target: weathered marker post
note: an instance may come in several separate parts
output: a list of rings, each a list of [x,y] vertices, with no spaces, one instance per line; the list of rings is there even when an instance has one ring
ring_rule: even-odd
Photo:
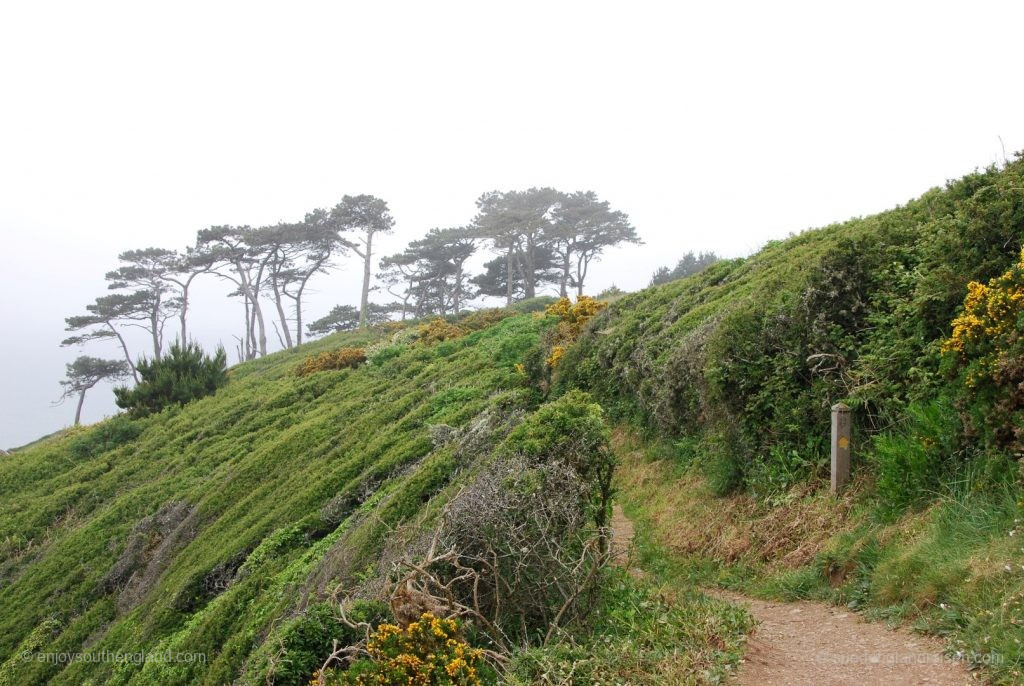
[[[837,403],[831,407],[831,493],[838,494],[849,481],[850,473],[851,439],[851,408],[843,403]]]

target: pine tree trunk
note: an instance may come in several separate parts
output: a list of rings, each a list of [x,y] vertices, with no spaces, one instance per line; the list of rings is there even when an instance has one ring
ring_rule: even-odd
[[[80,394],[76,409],[74,421],[74,425],[76,426],[80,424],[80,417],[83,405],[86,392],[87,389],[83,389]]]
[[[586,253],[582,252],[577,262],[577,298],[583,295],[584,283],[589,264],[589,258],[587,258]]]
[[[180,342],[183,347],[187,344],[187,329],[186,318],[188,306],[188,295],[187,290],[183,291],[182,306],[179,318],[181,326],[181,337]]]
[[[291,334],[282,302],[280,293],[276,285],[273,288],[275,304],[280,320],[284,334],[284,344],[287,349],[291,349],[293,346]]]
[[[359,329],[365,329],[367,325],[368,295],[370,286],[371,274],[372,244],[373,231],[367,231],[366,240],[366,246],[364,258],[363,283],[362,286],[359,322]]]
[[[250,303],[247,293],[244,296],[245,336],[245,360],[251,360],[254,356],[253,352],[255,345],[252,333],[252,318],[250,312]]]
[[[264,317],[263,316],[262,310],[257,301],[253,300],[253,308],[258,325],[259,340],[258,338],[260,355],[265,357],[267,353],[267,341]]]
[[[457,317],[460,312],[461,302],[461,289],[463,277],[462,274],[462,263],[459,263],[456,272],[456,281],[454,295],[454,312]]]
[[[156,308],[151,312],[150,321],[154,352],[154,359],[159,361],[161,354],[161,348],[159,336],[158,309]]]
[[[140,382],[134,362],[132,360],[125,341],[121,335],[110,322],[106,322],[107,325],[119,340],[127,362],[132,372],[133,377],[136,383]]]
[[[564,298],[568,297],[568,291],[567,291],[570,272],[570,253],[567,247],[563,260],[562,272],[560,286],[560,297]]]
[[[511,306],[513,299],[513,279],[512,256],[512,248],[510,246],[506,254],[506,305],[507,307]]]

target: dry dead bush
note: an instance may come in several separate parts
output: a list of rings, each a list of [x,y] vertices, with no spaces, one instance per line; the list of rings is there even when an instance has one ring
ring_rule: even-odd
[[[391,599],[395,613],[415,617],[425,611],[471,620],[501,653],[514,647],[546,642],[564,626],[585,615],[590,608],[600,569],[607,561],[598,531],[592,526],[589,510],[589,487],[575,470],[561,462],[536,466],[518,457],[495,462],[449,503],[423,556],[408,556],[398,564],[401,576]]]

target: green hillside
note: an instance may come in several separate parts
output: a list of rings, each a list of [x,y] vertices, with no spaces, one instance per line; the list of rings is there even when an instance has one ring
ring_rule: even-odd
[[[305,684],[330,653],[333,640],[353,639],[351,631],[338,620],[330,594],[339,587],[364,587],[387,575],[381,555],[401,524],[425,531],[445,504],[487,460],[501,437],[540,402],[516,368],[553,319],[509,312],[468,316],[460,323],[467,336],[433,343],[417,339],[417,329],[337,335],[233,368],[229,384],[215,395],[141,420],[118,417],[17,451],[0,463],[0,541],[4,542],[0,577],[0,655],[10,657],[0,667],[0,684],[197,683]],[[746,627],[743,614],[701,598],[669,611],[623,576],[609,573],[609,602],[630,611],[628,618],[601,622],[601,632],[623,632],[645,617],[663,636],[637,649],[653,666],[689,644],[688,675],[719,668],[726,662],[725,654],[702,647],[716,634],[718,644],[738,646]],[[296,375],[298,363],[319,352],[366,344],[371,360],[359,368]],[[115,652],[164,654],[170,649],[177,661],[60,663],[61,658],[23,660],[22,656]],[[521,670],[526,676],[561,659],[543,652],[526,654]],[[718,618],[696,631],[686,628],[697,615]],[[379,603],[365,618],[387,619],[387,608]]]
[[[765,595],[829,599],[947,637],[952,649],[1003,656],[986,675],[1010,684],[1020,675],[1024,634],[1024,556],[1016,534],[1024,431],[1024,263],[1024,159],[1002,167],[980,171],[888,212],[807,232],[768,245],[751,258],[718,262],[695,276],[621,297],[591,319],[597,304],[533,314],[510,310],[475,314],[451,324],[340,334],[237,366],[217,394],[137,421],[122,416],[32,444],[0,461],[0,684],[307,683],[333,649],[356,638],[337,612],[338,589],[357,589],[354,611],[367,622],[388,621],[389,565],[403,550],[423,551],[423,539],[462,490],[488,480],[543,501],[551,454],[567,450],[567,464],[591,477],[611,425],[622,499],[640,524],[640,574],[603,568],[585,594],[593,608],[556,632],[526,624],[514,627],[499,666],[510,683],[714,683],[736,664],[750,622],[745,613],[697,593],[696,584],[722,584]],[[856,454],[853,486],[838,499],[827,494],[828,407],[842,399],[854,408]],[[204,654],[204,662],[73,662],[25,660],[22,655],[105,651]],[[315,353],[364,346],[369,360],[355,368],[298,374],[297,367]],[[488,471],[501,456],[535,460],[520,474]],[[469,623],[467,642],[489,648],[485,630]],[[608,505],[602,500],[589,511],[601,524]]]
[[[412,515],[451,486],[461,468],[450,448],[434,449],[428,432],[431,424],[463,425],[494,404],[518,405],[514,365],[537,338],[538,323],[524,315],[456,341],[425,347],[397,346],[363,368],[296,377],[293,369],[308,353],[372,341],[371,335],[339,335],[234,368],[230,384],[215,396],[138,422],[108,421],[6,457],[0,473],[4,552],[0,593],[0,654],[9,655],[29,633],[52,619],[60,625],[44,640],[50,651],[65,651],[177,646],[212,657],[203,674],[208,683],[231,681],[245,668],[258,672],[262,665],[245,663],[273,625],[317,595],[319,579],[352,575],[366,567],[386,528]],[[45,665],[18,666],[16,684],[53,677],[58,684],[114,678],[109,665],[75,665],[63,670]],[[121,555],[136,533],[146,536],[145,552],[135,563]],[[216,575],[239,580],[214,599],[208,587]],[[201,671],[181,665],[180,682],[199,677]],[[113,679],[127,681],[139,671],[127,666]],[[119,559],[138,568],[113,571]]]
[[[854,406],[861,431],[878,432],[904,419],[909,403],[932,400],[948,388],[940,347],[964,301],[969,282],[996,278],[1018,261],[1024,232],[1024,162],[976,173],[891,211],[805,233],[769,245],[749,259],[719,262],[695,277],[635,293],[615,303],[594,326],[595,332],[566,356],[560,380],[563,387],[586,386],[614,405],[619,416],[629,416],[672,436],[714,439],[717,483],[722,493],[745,486],[763,493],[787,484],[784,475],[764,470],[767,463],[785,469],[788,451],[797,451],[808,458],[822,455],[828,434],[827,409],[841,399]]]

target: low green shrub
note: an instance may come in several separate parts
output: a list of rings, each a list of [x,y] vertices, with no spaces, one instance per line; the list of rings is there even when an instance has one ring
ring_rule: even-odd
[[[941,491],[944,478],[951,474],[957,462],[962,462],[963,452],[958,445],[960,426],[957,415],[948,399],[937,399],[930,402],[911,405],[907,410],[908,418],[902,426],[875,437],[869,454],[876,467],[878,476],[877,487],[882,503],[894,513],[912,506],[921,504],[936,497]]]
[[[508,317],[513,316],[515,312],[506,308],[489,308],[473,312],[459,319],[457,323],[459,327],[469,332],[480,330],[488,327],[499,322]]]
[[[588,625],[544,646],[526,649],[513,656],[503,677],[509,686],[524,686],[536,684],[558,684],[568,686],[589,686],[597,684],[628,684],[638,686],[690,683],[722,683],[731,662],[734,666],[741,656],[745,636],[752,626],[752,619],[741,607],[710,600],[690,590],[692,583],[659,578],[657,584],[648,579],[633,578],[624,568],[608,568],[604,572],[592,617]],[[668,602],[664,588],[687,588]],[[660,573],[645,568],[644,577]]]
[[[616,461],[610,449],[610,432],[605,422],[601,406],[593,402],[589,394],[574,389],[562,397],[543,405],[514,429],[505,440],[499,450],[500,454],[522,457],[539,464],[561,462],[573,468],[591,487],[595,519],[598,526],[604,526],[611,497],[611,478]]]
[[[366,355],[368,360],[375,366],[381,366],[390,360],[400,357],[404,348],[402,345],[383,345],[372,350],[367,348]]]
[[[83,459],[98,455],[135,440],[143,431],[144,425],[138,422],[131,421],[127,415],[120,414],[75,435],[69,442],[68,450],[74,458]]]
[[[828,455],[821,446],[815,445],[816,441],[809,441],[805,450],[788,449],[781,446],[771,446],[767,454],[759,459],[751,461],[745,477],[745,481],[751,493],[756,497],[763,500],[784,494],[795,485],[815,475],[826,476],[828,468]]]
[[[556,302],[558,298],[551,296],[539,296],[526,299],[515,302],[508,306],[508,309],[518,313],[525,313],[527,314],[539,312],[543,312],[547,307]]]
[[[272,638],[272,643],[279,646],[278,653],[269,659],[264,679],[276,686],[304,686],[309,683],[310,675],[321,667],[333,652],[334,642],[343,647],[357,643],[365,637],[363,632],[343,622],[336,608],[330,602],[321,602],[312,605],[301,614],[285,623]],[[387,615],[387,607],[380,602],[360,601],[346,609],[346,616],[352,623],[361,622],[376,624],[384,621]]]
[[[716,496],[725,496],[743,487],[746,463],[745,450],[739,437],[738,432],[729,428],[709,432],[702,443],[701,467],[710,488]]]

